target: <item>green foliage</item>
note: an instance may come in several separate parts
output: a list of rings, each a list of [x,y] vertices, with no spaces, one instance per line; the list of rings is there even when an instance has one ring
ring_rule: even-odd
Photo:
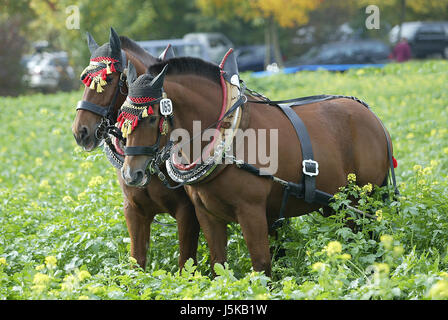
[[[248,86],[276,100],[322,93],[352,95],[365,100],[383,121],[392,136],[394,154],[398,161],[397,178],[401,195],[384,203],[379,201],[381,194],[390,191],[369,186],[356,186],[351,175],[349,184],[340,190],[333,205],[338,214],[325,218],[318,212],[291,219],[290,224],[283,227],[277,240],[271,238],[271,245],[286,254],[273,260],[273,275],[271,279],[252,270],[249,256],[239,225],[229,224],[228,264],[215,266],[216,279],[211,277],[208,247],[201,234],[196,267],[190,260],[180,274],[177,267],[178,245],[176,229],[153,224],[147,270],[141,270],[129,256],[130,241],[122,211],[122,196],[115,171],[99,150],[88,154],[77,147],[71,133],[71,124],[75,114],[75,104],[82,92],[4,98],[0,102],[3,128],[0,149],[0,293],[0,299],[448,299],[448,165],[446,161],[448,154],[448,94],[446,90],[448,62],[442,60],[401,64],[391,64],[382,69],[358,69],[346,73],[306,72],[259,79],[243,73]],[[365,218],[345,207],[356,199],[361,209],[376,215],[376,219]],[[175,222],[167,215],[159,215],[158,219],[167,222]],[[356,225],[356,233],[346,226],[347,220]]]

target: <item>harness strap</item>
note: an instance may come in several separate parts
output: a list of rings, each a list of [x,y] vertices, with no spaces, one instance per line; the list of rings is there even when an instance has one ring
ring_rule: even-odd
[[[277,105],[285,114],[293,125],[300,142],[302,151],[302,155],[304,170],[303,176],[305,188],[304,200],[309,203],[313,203],[315,199],[316,184],[315,183],[315,174],[317,175],[317,164],[314,160],[313,152],[310,138],[307,130],[305,125],[300,117],[296,114],[292,108],[286,105],[280,105]],[[316,167],[313,169],[313,163]]]

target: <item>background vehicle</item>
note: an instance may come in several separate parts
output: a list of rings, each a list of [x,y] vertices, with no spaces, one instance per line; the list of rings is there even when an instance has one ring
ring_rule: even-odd
[[[75,80],[75,76],[73,68],[69,65],[67,52],[59,51],[61,52],[38,52],[24,59],[26,62],[26,68],[27,72],[24,77],[24,80],[28,87],[46,92],[53,92],[58,90],[69,91],[74,88]]]
[[[401,37],[406,37],[410,46],[413,56],[419,58],[423,58],[432,54],[441,54],[444,58],[448,58],[448,22],[404,22],[402,25]],[[391,30],[389,34],[389,41],[394,45],[398,40],[399,26],[395,25]]]
[[[192,41],[201,43],[206,49],[211,61],[216,63],[220,63],[223,57],[229,48],[233,48],[234,46],[232,42],[222,33],[189,33],[184,35],[183,39],[187,41]]]
[[[192,41],[187,41],[183,39],[165,39],[161,40],[139,41],[137,43],[152,55],[157,57],[170,43],[174,51],[176,57],[187,56],[191,56],[201,58],[210,61],[208,53],[204,45],[200,43]]]
[[[237,59],[238,67],[239,71],[264,71],[264,66],[266,53],[266,49],[265,45],[253,45],[249,46],[243,46],[236,49],[235,52]],[[271,46],[271,55],[270,53],[271,58],[269,63],[273,63],[275,61],[274,56],[274,51]]]
[[[285,67],[291,67],[301,65],[338,64],[370,64],[383,63],[387,62],[390,51],[389,46],[382,42],[377,40],[355,40],[351,41],[334,42],[311,48],[308,52],[298,58],[292,59],[285,63]]]

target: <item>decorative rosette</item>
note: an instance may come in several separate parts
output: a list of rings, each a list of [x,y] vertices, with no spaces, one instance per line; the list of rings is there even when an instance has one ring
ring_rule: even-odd
[[[118,60],[108,57],[100,57],[92,58],[89,65],[84,70],[81,74],[81,81],[88,87],[93,90],[95,89],[95,83],[96,85],[96,90],[99,94],[104,91],[103,86],[107,85],[106,79],[109,74],[116,71],[115,63],[119,62]]]
[[[156,100],[156,99],[149,97],[134,97],[128,96],[121,108],[121,111],[117,119],[118,126],[122,132],[122,136],[125,138],[134,130],[138,123],[138,121],[155,113],[154,112],[152,106],[147,104],[150,102]]]

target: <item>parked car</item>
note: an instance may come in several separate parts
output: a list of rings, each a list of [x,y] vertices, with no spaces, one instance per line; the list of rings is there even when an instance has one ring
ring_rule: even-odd
[[[234,48],[233,44],[224,34],[220,33],[189,33],[184,35],[183,39],[187,41],[192,41],[201,43],[206,49],[211,61],[216,63],[220,63],[223,57],[229,48]]]
[[[45,92],[53,92],[59,90],[68,91],[73,89],[76,79],[73,68],[69,65],[67,52],[39,52],[23,59],[25,62],[27,72],[24,76],[24,80],[28,87]]]
[[[236,49],[235,52],[239,71],[264,71],[265,58],[266,54],[266,49],[265,45],[251,45],[249,46],[243,46]],[[271,58],[269,63],[273,63],[275,61],[274,56],[274,51],[271,46]]]
[[[351,41],[346,41],[329,43],[321,46],[313,47],[302,56],[290,60],[285,63],[285,67],[292,67],[300,65],[314,65],[337,64],[372,64],[387,63],[390,52],[389,46],[378,40],[356,40]]]
[[[152,55],[157,57],[170,43],[174,51],[176,57],[187,56],[197,57],[207,61],[211,60],[210,59],[208,53],[204,45],[200,43],[192,41],[187,41],[183,39],[165,39],[161,40],[137,41],[138,44]]]
[[[401,37],[405,37],[410,45],[413,57],[422,58],[432,54],[441,54],[444,58],[448,58],[448,22],[404,22],[402,25]],[[400,27],[398,25],[393,27],[389,33],[389,41],[393,44],[400,40],[398,37]]]

